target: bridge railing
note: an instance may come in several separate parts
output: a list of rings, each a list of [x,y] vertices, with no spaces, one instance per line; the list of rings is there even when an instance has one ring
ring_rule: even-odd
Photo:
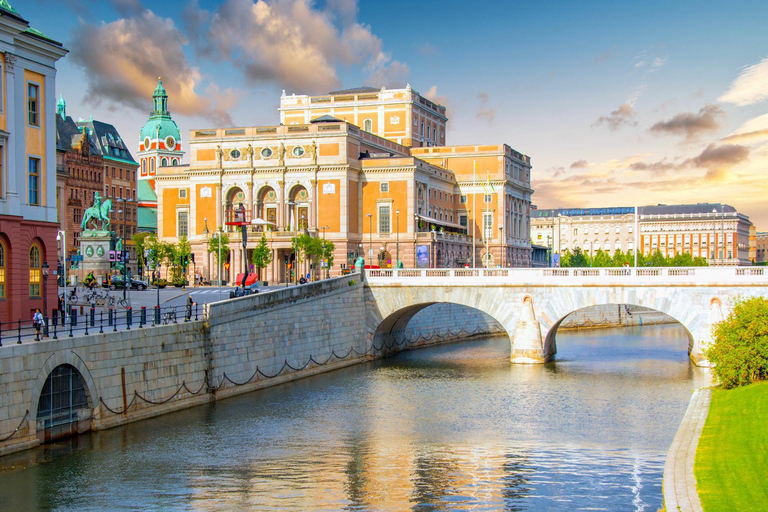
[[[688,285],[736,284],[752,285],[768,284],[768,273],[764,267],[644,267],[640,268],[628,267],[608,267],[603,268],[470,268],[418,269],[372,269],[366,271],[366,280],[373,284],[418,284],[419,282],[435,284],[439,281],[467,284],[477,281],[517,284],[551,284],[555,285],[586,284],[604,284],[608,285],[623,284],[639,285],[646,284],[661,285],[665,284]]]

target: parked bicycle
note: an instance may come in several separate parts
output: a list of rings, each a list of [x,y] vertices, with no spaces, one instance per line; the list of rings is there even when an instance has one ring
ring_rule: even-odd
[[[90,304],[95,305],[97,301],[102,300],[107,300],[107,293],[100,293],[96,290],[92,290],[85,295],[84,300]]]
[[[108,307],[115,307],[116,304],[122,307],[128,307],[128,303],[127,299],[123,298],[118,298],[114,295],[108,295],[105,301],[105,305]]]
[[[72,305],[76,305],[79,299],[75,289],[72,289],[71,291],[66,294],[66,301],[67,303]]]
[[[163,324],[175,323],[177,322],[176,317],[176,313],[175,309],[170,309],[165,312],[163,318]]]

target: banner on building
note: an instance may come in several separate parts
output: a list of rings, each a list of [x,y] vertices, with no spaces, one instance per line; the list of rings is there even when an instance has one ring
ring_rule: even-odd
[[[429,246],[423,245],[419,245],[416,249],[416,268],[430,268],[429,250]]]

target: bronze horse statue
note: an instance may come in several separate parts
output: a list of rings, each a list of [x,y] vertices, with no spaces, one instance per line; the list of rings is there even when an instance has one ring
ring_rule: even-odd
[[[98,192],[96,192],[94,198],[94,205],[91,207],[85,210],[81,224],[81,228],[84,230],[88,229],[88,223],[92,220],[97,222],[101,222],[101,230],[103,231],[107,230],[110,224],[110,220],[108,215],[111,208],[112,203],[110,199],[105,200],[102,204],[102,202]]]

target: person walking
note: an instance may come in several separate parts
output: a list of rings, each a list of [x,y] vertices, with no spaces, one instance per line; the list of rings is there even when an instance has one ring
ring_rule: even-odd
[[[40,337],[43,324],[43,316],[39,308],[36,308],[35,312],[32,319],[34,328],[35,328],[36,336],[35,341],[40,341]]]

